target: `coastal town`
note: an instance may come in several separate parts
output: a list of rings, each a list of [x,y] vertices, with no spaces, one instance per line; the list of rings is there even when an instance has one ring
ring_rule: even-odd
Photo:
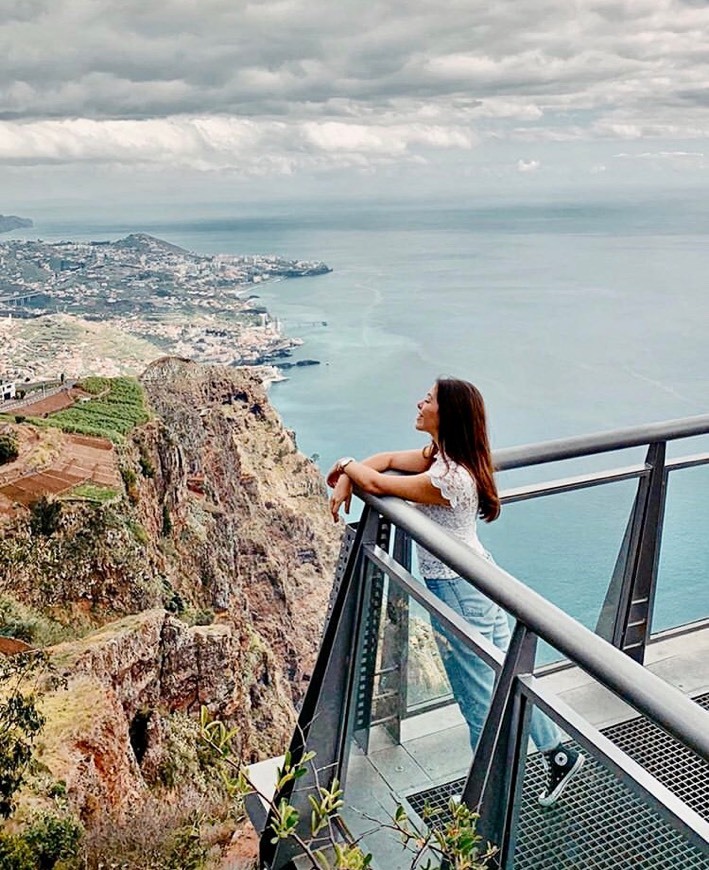
[[[271,255],[199,255],[145,234],[133,234],[116,241],[63,242],[9,241],[0,244],[0,376],[6,396],[26,382],[34,383],[66,376],[136,374],[157,357],[171,355],[226,365],[271,365],[288,357],[301,341],[284,335],[280,325],[259,302],[256,289],[264,281],[325,274],[332,270],[322,262],[291,260]]]

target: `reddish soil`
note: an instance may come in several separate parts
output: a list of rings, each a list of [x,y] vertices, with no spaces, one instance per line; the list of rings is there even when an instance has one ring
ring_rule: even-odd
[[[50,466],[41,470],[28,472],[22,461],[14,463],[14,479],[4,481],[0,488],[0,513],[10,513],[13,504],[28,505],[45,495],[59,495],[84,482],[90,482],[120,490],[122,485],[115,452],[109,440],[80,435],[64,435],[59,456]]]
[[[24,406],[16,412],[19,414],[40,417],[45,417],[72,406],[80,397],[89,396],[85,391],[75,388],[71,388]]]

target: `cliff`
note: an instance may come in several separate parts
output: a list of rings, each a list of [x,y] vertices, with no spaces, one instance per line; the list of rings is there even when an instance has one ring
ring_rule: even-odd
[[[141,377],[152,418],[134,430],[116,451],[124,486],[114,499],[102,504],[64,500],[57,515],[17,509],[5,518],[0,539],[0,613],[4,633],[47,648],[64,685],[50,691],[44,702],[47,719],[38,756],[46,783],[65,782],[68,803],[90,829],[108,814],[134,814],[167,788],[173,805],[188,782],[192,788],[201,763],[186,750],[175,755],[202,704],[237,728],[237,750],[246,761],[282,752],[294,724],[294,706],[302,697],[316,652],[338,548],[338,536],[327,510],[322,478],[274,413],[256,371],[210,367],[167,357],[152,364]],[[34,782],[32,803],[42,799],[42,785]]]

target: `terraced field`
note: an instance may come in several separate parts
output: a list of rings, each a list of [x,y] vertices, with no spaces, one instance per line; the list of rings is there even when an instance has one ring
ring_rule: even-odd
[[[82,483],[89,482],[121,491],[122,485],[116,454],[111,442],[106,439],[74,434],[64,434],[57,458],[47,467],[40,470],[27,472],[22,463],[14,463],[16,476],[8,480],[8,469],[3,476],[4,481],[0,488],[0,512],[9,513],[17,504],[26,506],[46,495],[61,495]]]

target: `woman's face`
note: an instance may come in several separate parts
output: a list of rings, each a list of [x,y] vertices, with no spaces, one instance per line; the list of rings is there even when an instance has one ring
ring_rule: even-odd
[[[439,426],[439,413],[437,399],[437,386],[434,384],[423,399],[417,403],[418,412],[415,424],[416,429],[430,434],[433,439],[437,438]]]

